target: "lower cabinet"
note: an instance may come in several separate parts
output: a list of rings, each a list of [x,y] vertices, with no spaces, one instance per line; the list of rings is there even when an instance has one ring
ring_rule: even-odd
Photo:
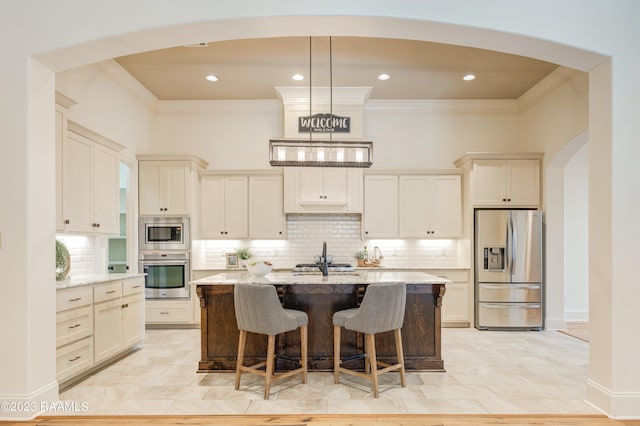
[[[111,281],[98,284],[58,290],[57,294],[56,339],[57,352],[56,359],[58,382],[67,381],[99,364],[124,352],[142,341],[144,334],[144,276],[130,279]]]
[[[146,314],[146,324],[193,324],[193,304],[192,300],[147,300],[145,308]]]
[[[471,318],[472,296],[471,285],[469,279],[469,271],[465,270],[429,270],[428,273],[453,281],[447,284],[445,295],[443,299],[441,311],[441,321],[442,327],[471,327]]]

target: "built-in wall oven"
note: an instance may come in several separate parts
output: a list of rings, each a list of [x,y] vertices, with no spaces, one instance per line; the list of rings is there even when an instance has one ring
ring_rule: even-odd
[[[139,271],[145,273],[145,295],[147,299],[190,298],[190,293],[189,285],[190,277],[190,265],[189,252],[186,251],[182,252],[172,251],[170,252],[140,252],[139,257]]]
[[[139,271],[145,274],[145,294],[147,299],[185,299],[190,297],[189,283],[190,279],[190,222],[188,217],[140,217],[139,222]]]

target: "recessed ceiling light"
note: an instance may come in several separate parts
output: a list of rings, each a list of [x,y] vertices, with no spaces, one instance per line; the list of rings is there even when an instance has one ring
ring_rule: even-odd
[[[463,80],[467,81],[471,81],[475,79],[477,77],[473,74],[468,74],[463,77]]]
[[[217,76],[212,74],[210,74],[206,76],[206,80],[214,82],[219,80]]]
[[[304,76],[301,74],[297,73],[297,74],[292,75],[292,79],[298,81],[304,80]]]
[[[378,75],[378,79],[384,81],[384,80],[388,80],[390,77],[391,76],[385,73]]]

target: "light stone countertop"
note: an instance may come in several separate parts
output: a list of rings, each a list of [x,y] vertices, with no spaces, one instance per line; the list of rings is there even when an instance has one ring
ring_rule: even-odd
[[[88,275],[76,277],[70,277],[69,279],[61,281],[56,281],[56,290],[75,287],[98,284],[106,282],[141,277],[143,277],[147,274],[141,273],[113,273],[109,274],[104,274]]]
[[[403,282],[409,284],[446,284],[452,281],[423,272],[364,271],[357,271],[349,273],[333,273],[326,277],[318,273],[272,272],[263,276],[255,276],[245,271],[227,272],[212,275],[190,282],[191,285],[232,285],[238,283],[286,284],[363,284],[386,283]]]

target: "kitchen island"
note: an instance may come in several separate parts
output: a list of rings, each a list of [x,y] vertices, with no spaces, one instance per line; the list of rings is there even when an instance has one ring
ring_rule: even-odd
[[[192,282],[200,301],[201,315],[201,359],[197,370],[203,372],[235,370],[239,332],[236,323],[233,299],[235,283],[252,283],[274,285],[285,308],[305,311],[309,316],[308,335],[308,368],[312,371],[331,371],[333,367],[333,330],[332,317],[334,312],[359,306],[368,285],[377,283],[402,282],[407,284],[407,299],[402,336],[406,369],[412,371],[444,371],[444,363],[441,356],[441,329],[440,308],[448,280],[421,272],[387,272],[381,271],[342,273],[325,276],[317,273],[274,272],[258,278],[244,271],[215,274]],[[286,359],[300,357],[299,333],[293,331],[278,336],[276,350],[276,369],[292,369],[295,364]],[[246,363],[257,363],[266,356],[267,336],[248,334],[245,355]],[[346,357],[363,352],[365,335],[344,329],[342,335],[342,355]],[[393,332],[376,335],[376,341],[378,360],[395,363],[395,348]],[[349,361],[350,368],[365,367],[362,359]]]

